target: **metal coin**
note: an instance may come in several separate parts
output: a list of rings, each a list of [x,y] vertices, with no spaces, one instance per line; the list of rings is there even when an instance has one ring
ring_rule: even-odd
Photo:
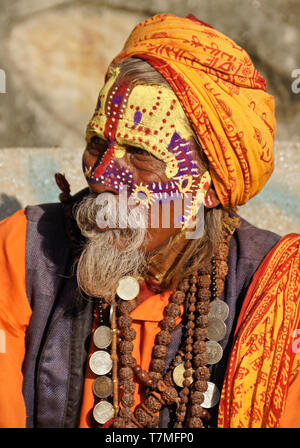
[[[206,342],[207,353],[208,359],[208,364],[215,364],[220,361],[223,355],[223,350],[219,343],[215,341],[211,340]]]
[[[210,310],[208,316],[211,317],[216,317],[224,321],[228,318],[229,312],[229,306],[224,301],[220,300],[216,299],[218,300],[213,300],[210,304]]]
[[[96,378],[93,384],[93,391],[95,395],[99,398],[105,398],[109,397],[112,393],[113,389],[113,385],[112,381],[109,377],[105,376],[101,376],[97,378]]]
[[[106,326],[102,325],[97,328],[94,333],[93,338],[94,344],[95,344],[97,348],[106,348],[111,344],[112,338],[112,333],[110,328]]]
[[[210,317],[208,321],[207,334],[207,338],[214,341],[219,341],[223,339],[226,335],[227,329],[226,324],[221,319],[214,317]]]
[[[96,421],[100,424],[104,424],[105,423],[113,417],[114,417],[114,410],[112,404],[106,401],[101,401],[94,407],[93,412],[93,416]]]
[[[110,353],[100,350],[95,352],[94,352],[90,358],[89,363],[89,365],[91,369],[95,374],[100,375],[104,375],[108,373],[111,370],[112,366],[112,360],[109,354]]]
[[[183,387],[183,382],[185,378],[184,375],[185,370],[184,363],[180,363],[179,365],[174,368],[173,373],[173,379],[176,385],[180,387]],[[193,378],[192,376],[187,378],[190,380],[190,384],[192,384],[193,380]]]
[[[220,398],[220,393],[218,389],[215,384],[211,382],[207,382],[208,386],[208,388],[204,393],[204,400],[202,404],[201,402],[201,406],[204,408],[211,408],[215,406],[218,402]]]
[[[123,300],[128,301],[133,299],[138,296],[140,289],[140,287],[138,281],[134,278],[130,276],[127,276],[120,279],[116,290],[117,295]]]

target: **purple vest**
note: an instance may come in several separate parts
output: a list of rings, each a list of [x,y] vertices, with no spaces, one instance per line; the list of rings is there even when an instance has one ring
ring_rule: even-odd
[[[26,241],[26,283],[27,295],[33,312],[26,338],[26,354],[23,366],[23,393],[26,405],[27,427],[45,427],[50,428],[77,427],[80,414],[86,365],[92,324],[93,303],[81,297],[78,290],[71,252],[65,230],[62,204],[45,204],[27,207],[26,212],[28,222]],[[226,322],[228,331],[226,337],[220,342],[224,351],[222,360],[211,368],[211,380],[221,389],[237,319],[251,279],[264,258],[281,237],[273,233],[259,229],[242,220],[242,224],[231,239],[228,264],[229,270],[222,298],[229,305],[230,315]],[[184,326],[180,325],[174,331],[167,358],[167,368],[177,352]],[[172,427],[172,416],[168,407],[161,410],[161,427]],[[74,201],[86,193],[86,189],[74,197]],[[215,419],[218,412],[215,408]]]

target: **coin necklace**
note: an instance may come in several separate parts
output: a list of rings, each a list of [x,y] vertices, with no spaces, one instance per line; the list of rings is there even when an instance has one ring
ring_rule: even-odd
[[[183,427],[184,422],[187,427],[203,427],[201,418],[207,418],[209,414],[201,404],[212,407],[217,395],[215,386],[206,381],[209,379],[208,359],[206,350],[209,304],[211,297],[215,300],[221,296],[228,269],[227,265],[228,245],[231,236],[238,225],[227,215],[225,219],[227,231],[224,235],[224,240],[219,244],[216,256],[216,263],[212,263],[201,272],[198,282],[199,273],[195,272],[190,279],[184,279],[179,285],[178,290],[171,295],[169,304],[164,311],[166,316],[161,322],[161,330],[156,339],[156,343],[152,353],[152,359],[149,372],[143,371],[140,366],[136,365],[133,357],[129,358],[130,367],[124,365],[123,373],[126,377],[126,390],[121,400],[124,408],[114,422],[113,426],[122,428],[131,427],[155,427],[159,424],[157,414],[163,405],[168,405],[177,402],[177,427]],[[185,365],[182,395],[180,400],[169,371],[163,377],[167,347],[171,340],[171,333],[176,325],[175,319],[179,314],[179,305],[188,299],[189,303],[187,339],[185,349]],[[133,373],[146,387],[146,399],[143,404],[136,409],[133,415],[130,409],[134,403],[129,391],[134,391]],[[123,310],[122,328],[121,335],[133,329],[125,325],[131,323],[129,314],[135,306],[129,304],[123,307],[121,302]],[[135,335],[130,331],[131,344]],[[190,380],[194,374],[195,382]]]
[[[106,325],[104,323],[102,304],[102,300],[99,298],[98,305],[98,322],[99,326],[96,329],[93,335],[93,341],[98,350],[95,351],[91,356],[89,360],[89,365],[92,372],[98,375],[94,381],[93,386],[93,391],[97,403],[95,405],[93,409],[93,418],[97,425],[103,425],[115,415],[114,405],[109,400],[113,393],[113,382],[111,376],[111,372],[113,365],[113,361],[109,351],[112,341],[112,329]]]

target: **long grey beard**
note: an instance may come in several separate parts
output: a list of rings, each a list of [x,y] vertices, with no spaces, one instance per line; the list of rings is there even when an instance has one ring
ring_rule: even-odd
[[[96,204],[96,195],[92,194],[83,199],[76,209],[75,214],[77,223],[83,235],[86,237],[87,241],[79,260],[77,270],[77,279],[79,287],[87,294],[96,297],[104,297],[108,302],[115,293],[119,279],[127,275],[138,276],[145,274],[146,261],[146,257],[141,247],[146,240],[147,236],[147,229],[143,228],[131,229],[133,228],[107,230],[101,233],[97,228],[96,217],[100,205]],[[100,197],[105,197],[107,204],[106,213],[109,214],[111,208],[115,206],[116,197],[111,193],[102,193]]]

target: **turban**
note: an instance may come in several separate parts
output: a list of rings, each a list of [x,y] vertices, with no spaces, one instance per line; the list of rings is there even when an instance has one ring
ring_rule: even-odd
[[[164,76],[177,96],[187,116],[208,159],[210,172],[217,195],[223,206],[231,208],[244,204],[252,197],[260,191],[272,173],[274,166],[274,135],[276,124],[274,114],[274,98],[266,92],[266,81],[256,69],[247,53],[229,38],[213,28],[191,16],[180,18],[170,14],[159,14],[137,25],[129,37],[121,53],[111,63],[116,65],[128,58],[135,57],[145,60]]]

